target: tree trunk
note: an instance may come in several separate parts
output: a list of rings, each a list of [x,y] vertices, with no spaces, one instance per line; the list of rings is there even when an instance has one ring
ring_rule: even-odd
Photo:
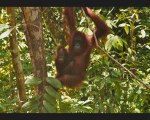
[[[42,20],[41,11],[39,7],[23,7],[22,10],[25,23],[25,33],[29,49],[31,59],[33,70],[34,76],[41,79],[42,80],[42,84],[39,84],[37,88],[37,93],[42,96],[40,100],[39,111],[40,112],[44,111],[43,110],[43,104],[44,86],[45,86],[47,73],[46,68],[46,63],[44,49],[44,42],[43,35]]]
[[[24,82],[25,80],[22,66],[20,58],[20,55],[18,45],[18,41],[16,39],[16,29],[14,28],[11,35],[10,36],[10,49],[12,57],[13,68],[14,68],[16,76],[17,83],[17,87],[19,92],[19,96],[21,103],[24,103],[26,100],[26,95]],[[16,25],[16,21],[15,12],[13,7],[8,7],[7,10],[7,12],[10,16],[10,25],[11,27],[15,27]]]

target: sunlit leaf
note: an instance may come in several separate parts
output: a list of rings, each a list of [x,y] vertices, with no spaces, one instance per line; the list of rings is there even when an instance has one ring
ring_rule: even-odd
[[[141,112],[138,108],[134,108],[136,109],[132,112],[137,113],[141,113]]]
[[[93,109],[89,106],[83,106],[83,108],[90,110],[91,110]]]
[[[150,46],[148,45],[145,46],[145,47],[150,50]]]
[[[112,24],[110,23],[113,21],[109,20],[106,20],[106,24],[111,28],[112,28]]]
[[[109,19],[110,23],[113,27],[117,28],[116,23],[113,22],[115,21],[110,20]],[[107,22],[108,20],[106,20],[106,24]],[[108,24],[108,26],[109,26],[109,25]]]
[[[126,23],[121,23],[123,24],[119,24],[118,27],[125,27],[126,25]]]
[[[114,35],[110,35],[108,40],[106,41],[105,48],[107,51],[110,51],[112,47],[112,44]]]
[[[129,54],[132,54],[132,50],[130,48],[126,49],[128,50]]]
[[[79,25],[80,25],[85,21],[85,17],[83,17],[80,22]]]
[[[126,25],[124,28],[127,35],[129,34],[129,27]]]
[[[0,24],[0,31],[5,30],[3,29],[9,28],[9,25],[5,24]]]
[[[0,39],[7,37],[11,32],[14,28],[10,28],[12,29],[9,29],[1,34],[0,37]]]
[[[84,105],[90,102],[91,102],[93,101],[89,99],[85,101],[84,100],[83,105]]]
[[[112,42],[113,41],[110,40],[106,41],[105,48],[107,51],[110,51],[112,47]]]
[[[135,93],[140,94],[142,93],[140,92],[142,92],[139,88],[137,92]]]
[[[5,23],[5,22],[1,17],[0,19],[0,23]]]
[[[118,49],[121,50],[123,49],[123,42],[122,38],[121,38],[118,36],[114,36],[112,35],[106,43],[105,47],[106,51],[107,49],[109,52],[112,47],[113,45],[113,47]]]
[[[79,27],[78,29],[79,31],[83,31],[84,27]]]
[[[113,45],[114,47],[120,50],[124,49],[123,48],[123,44],[122,40],[119,36],[115,36],[114,38]]]
[[[141,30],[141,37],[144,38],[145,38],[146,34],[145,30]]]

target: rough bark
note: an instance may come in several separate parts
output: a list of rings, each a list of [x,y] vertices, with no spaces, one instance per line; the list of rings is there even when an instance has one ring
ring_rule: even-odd
[[[16,76],[17,83],[17,87],[19,92],[19,96],[21,103],[24,103],[26,100],[26,95],[24,81],[25,81],[24,74],[20,58],[20,54],[18,46],[18,42],[16,38],[16,29],[14,28],[11,35],[10,36],[10,49],[12,57],[13,68],[14,68]],[[7,13],[8,13],[10,17],[9,16],[10,20],[10,26],[12,27],[16,26],[16,21],[14,8],[12,7],[8,7],[7,9]]]
[[[44,88],[46,81],[47,72],[46,71],[46,63],[44,49],[43,28],[42,30],[42,20],[41,11],[39,7],[23,7],[22,10],[25,23],[25,33],[28,44],[30,54],[33,70],[34,76],[41,79],[42,80],[42,84],[38,85],[37,90],[38,95],[44,96]],[[40,102],[39,108],[39,112],[42,112],[43,104],[43,97],[41,97]]]

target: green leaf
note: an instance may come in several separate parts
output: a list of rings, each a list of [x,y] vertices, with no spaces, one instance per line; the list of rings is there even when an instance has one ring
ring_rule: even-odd
[[[103,89],[104,85],[105,87],[106,80],[104,80],[106,79],[102,80],[100,85],[99,90]]]
[[[32,113],[33,113],[37,112],[39,107],[39,104],[35,103],[33,105],[32,103],[32,107],[30,111]]]
[[[110,77],[106,77],[105,79],[105,83],[112,83],[112,78]]]
[[[56,79],[55,79],[52,77],[48,77],[47,76],[46,81],[55,88],[57,89],[62,87],[62,85],[60,81]]]
[[[116,35],[117,36],[111,35],[109,35],[109,39],[107,41],[105,45],[105,49],[108,51],[110,51],[112,47],[113,45],[113,47],[118,49],[121,50],[123,49],[123,43],[126,44],[126,41],[124,40],[120,37]]]
[[[39,104],[39,99],[42,97],[40,95],[36,95],[38,96],[34,96],[30,101],[28,101],[22,105],[22,109],[27,110],[33,111],[37,111]]]
[[[112,40],[107,40],[105,45],[105,49],[108,51],[110,51],[112,47]]]
[[[110,20],[109,19],[110,23],[113,27],[117,28],[116,23],[113,22],[115,21]],[[107,22],[108,20],[106,20],[106,24]]]
[[[2,111],[6,108],[4,106],[0,104],[0,111]]]
[[[145,30],[141,30],[141,38],[145,38],[146,34]]]
[[[4,29],[9,28],[9,25],[5,24],[0,24],[0,31],[2,31]]]
[[[122,90],[120,85],[121,84],[116,82],[115,84],[116,88],[116,95],[119,99],[122,94],[122,91],[120,90]]]
[[[85,17],[82,17],[82,18],[79,24],[80,25],[85,21]]]
[[[141,112],[138,108],[134,108],[136,109],[132,112],[137,113],[141,113]]]
[[[34,97],[30,100],[33,102],[38,102],[40,100],[41,96],[42,95],[35,95],[37,96],[32,96]]]
[[[127,35],[129,34],[129,27],[126,25],[124,28]]]
[[[44,99],[48,102],[53,105],[56,105],[56,99],[48,94],[44,94]]]
[[[129,48],[127,49],[129,54],[131,55],[132,54],[132,50]]]
[[[109,34],[109,37],[107,41],[106,40],[105,49],[108,51],[110,51],[112,47],[112,45],[113,39],[111,39],[115,36],[111,34],[110,36]]]
[[[84,101],[82,105],[84,105],[90,102],[91,102],[93,101],[89,99],[85,101]]]
[[[8,36],[14,28],[10,28],[12,29],[9,29],[1,34],[0,37],[0,39],[2,39]]]
[[[34,77],[25,81],[25,84],[30,85],[38,85],[43,82],[39,79],[40,78]]]
[[[120,37],[120,38],[124,45],[127,45],[127,41],[124,39]]]
[[[84,27],[79,27],[78,29],[79,31],[83,31]]]
[[[116,82],[114,83],[119,82],[120,83],[121,82],[120,78],[115,77],[111,77],[111,79],[110,77],[108,83],[109,83]]]
[[[119,36],[115,36],[111,39],[113,39],[112,46],[113,44],[113,47],[118,49],[121,50],[123,49],[123,44],[122,40]]]
[[[124,27],[128,24],[125,23],[122,23],[121,25],[120,23],[118,27]]]
[[[118,75],[115,71],[111,71],[111,75],[114,77],[118,77]]]
[[[143,92],[139,89],[140,90],[136,91],[137,94],[141,94]]]
[[[83,106],[83,108],[90,110],[94,110],[89,106]]]
[[[46,109],[43,107],[43,113],[48,113]]]
[[[114,77],[121,77],[122,74],[121,74],[120,70],[116,70],[114,68],[111,72],[111,75]]]
[[[30,110],[32,108],[32,104],[31,101],[29,101],[25,103],[22,105],[22,108],[26,110]]]
[[[51,87],[50,86],[46,86],[45,89],[47,93],[51,96],[55,98],[59,98],[58,99],[60,98],[60,94]]]
[[[44,108],[48,111],[46,112],[52,113],[56,113],[56,108],[50,104],[46,101],[43,101]]]

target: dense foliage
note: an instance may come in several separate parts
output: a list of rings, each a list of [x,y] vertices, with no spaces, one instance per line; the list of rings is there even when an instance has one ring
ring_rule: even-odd
[[[64,88],[58,91],[61,95],[61,99],[59,95],[51,94],[58,99],[56,101],[49,97],[48,98],[55,103],[58,112],[77,113],[75,112],[86,113],[146,113],[150,113],[150,90],[147,89],[132,76],[128,74],[125,70],[113,61],[107,56],[98,48],[92,51],[90,66],[87,71],[86,79],[81,87],[77,89],[72,89]],[[108,25],[112,30],[112,34],[108,35],[108,39],[105,44],[100,44],[101,47],[105,49],[107,53],[108,53],[137,76],[148,86],[150,86],[150,35],[149,37],[150,29],[150,8],[145,7],[139,8],[132,7],[124,8],[117,8],[113,7],[107,8],[99,7],[91,8],[100,16],[105,20]],[[12,64],[12,58],[10,53],[9,42],[9,35],[14,28],[12,29],[8,27],[8,15],[5,8],[0,7],[0,12],[0,80],[0,112],[29,112],[29,111],[25,109],[20,109],[18,105],[19,100],[18,95],[17,85],[15,73]],[[42,8],[43,27],[45,44],[46,64],[47,70],[48,75],[51,79],[55,77],[56,71],[55,72],[54,58],[56,50],[58,44],[65,42],[65,34],[64,30],[62,14],[63,8],[59,7],[53,7],[49,8]],[[32,70],[31,61],[22,24],[22,15],[19,8],[15,8],[16,16],[16,24],[17,36],[23,69],[25,75],[25,79],[27,80],[32,78],[33,74]],[[81,9],[77,8],[76,13],[78,26],[78,30],[81,30],[87,33],[91,32],[87,26],[87,21],[90,27],[94,28],[94,24],[90,20],[86,21],[85,16],[82,14]],[[34,88],[30,86],[31,82],[28,84],[26,80],[26,90],[27,99],[36,102],[39,96],[36,97],[34,94]],[[35,112],[34,110],[30,112]]]

